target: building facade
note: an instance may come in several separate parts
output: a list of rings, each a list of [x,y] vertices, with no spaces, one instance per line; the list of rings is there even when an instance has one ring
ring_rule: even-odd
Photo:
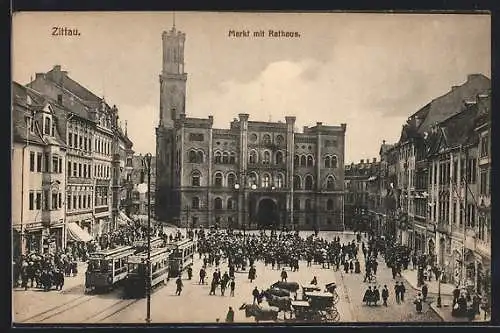
[[[372,161],[363,159],[358,163],[353,163],[345,166],[345,222],[346,228],[353,230],[359,230],[366,231],[371,230],[371,223],[376,222],[375,218],[368,213],[373,210],[375,203],[377,194],[379,193],[378,188],[375,188],[378,177],[379,164],[375,157]]]
[[[238,118],[231,122],[228,129],[213,129],[213,116],[203,119],[186,117],[185,102],[187,75],[184,71],[184,51],[185,35],[173,28],[163,34],[163,69],[160,75],[160,118],[156,133],[157,142],[156,197],[156,216],[161,221],[171,221],[181,226],[196,227],[217,224],[221,226],[253,228],[260,226],[287,226],[297,228],[343,229],[344,153],[345,123],[338,126],[328,126],[318,122],[316,126],[304,127],[302,133],[295,130],[295,117],[286,117],[284,122],[269,122],[249,121],[249,114],[239,114]]]
[[[410,247],[418,254],[426,254],[431,264],[436,265],[443,273],[443,282],[465,285],[480,291],[486,289],[490,266],[490,197],[490,145],[489,140],[491,103],[490,98],[490,80],[482,74],[469,75],[464,85],[452,87],[451,91],[444,95],[435,99],[408,119],[403,128],[399,142],[388,149],[381,149],[381,159],[388,162],[382,166],[389,171],[392,166],[397,175],[395,187],[397,196],[394,213],[396,222],[395,238],[399,242]],[[386,229],[394,230],[388,218],[386,222]],[[390,174],[386,176],[392,182]]]
[[[153,156],[151,160],[151,169],[149,194],[147,193],[140,193],[137,186],[142,183],[147,185],[148,179],[147,170],[143,162],[145,156],[141,154],[137,154],[132,157],[132,165],[131,180],[133,185],[132,198],[131,215],[137,215],[146,217],[148,213],[148,208],[150,206],[151,216],[154,219],[155,209],[156,174],[156,158]],[[151,198],[148,206],[148,194]]]
[[[62,247],[65,241],[64,234],[65,211],[64,206],[66,181],[65,176],[66,145],[61,134],[62,125],[57,116],[58,106],[31,89],[18,84],[14,82],[12,92],[13,137],[12,152],[12,227],[13,233],[14,255],[35,251],[39,253],[53,251]]]
[[[48,240],[59,247],[65,247],[68,241],[85,241],[111,230],[115,227],[120,208],[119,193],[122,187],[121,180],[124,170],[126,153],[120,153],[121,146],[126,151],[131,149],[132,143],[118,126],[118,111],[115,106],[110,107],[106,102],[69,77],[66,71],[62,71],[60,66],[56,65],[48,73],[37,73],[35,80],[23,87],[13,82],[14,91],[21,96],[23,88],[31,98],[30,103],[19,104],[23,98],[14,96],[13,112],[22,118],[21,109],[25,109],[37,115],[44,114],[43,119],[34,118],[42,136],[39,140],[39,144],[52,147],[50,151],[44,151],[40,160],[44,162],[42,170],[47,170],[50,176],[43,176],[43,186],[49,186],[52,192],[56,185],[61,194],[57,193],[57,204],[62,210],[62,216],[57,225],[51,222],[51,228],[59,228],[57,232],[36,237]],[[13,188],[13,198],[20,196],[21,202],[31,199],[30,194],[26,194],[26,177],[13,174],[13,184],[21,180],[20,190]],[[55,197],[45,201],[43,192],[41,202],[49,202],[51,218],[45,217],[44,209],[33,217],[38,223],[40,218],[51,220],[55,218]],[[14,138],[14,143],[24,140],[26,146],[37,134],[36,130]],[[13,167],[14,171],[18,166],[24,171],[24,159],[14,154]],[[18,217],[14,214],[16,224],[26,225],[30,223],[25,213]],[[21,252],[28,250],[33,246],[20,242],[19,247]],[[54,168],[60,169],[60,179],[56,179]],[[35,165],[39,161],[38,152],[35,152]],[[62,148],[55,148],[58,139]],[[50,123],[55,129],[47,130]],[[50,160],[45,161],[45,153]],[[13,204],[14,211],[19,209]],[[57,149],[64,152],[55,153]],[[48,246],[42,242],[44,249]],[[35,199],[39,195],[34,193]]]

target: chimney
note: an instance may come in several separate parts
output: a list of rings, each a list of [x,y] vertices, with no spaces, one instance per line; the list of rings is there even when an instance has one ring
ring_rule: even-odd
[[[452,91],[454,91],[458,88],[460,87],[458,86],[452,86]]]
[[[360,164],[364,164],[364,159],[361,159],[360,162]]]
[[[41,78],[45,78],[45,73],[36,73],[35,75],[35,79]]]
[[[61,71],[61,66],[59,65],[54,65],[53,70],[54,71]]]
[[[321,127],[322,126],[322,122],[317,122],[316,125],[317,127]]]
[[[384,146],[386,144],[386,140],[383,140],[382,143]]]
[[[376,163],[377,162],[377,158],[373,158],[373,163]]]

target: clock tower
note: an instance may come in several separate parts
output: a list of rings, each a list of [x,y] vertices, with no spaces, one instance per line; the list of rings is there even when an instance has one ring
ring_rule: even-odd
[[[160,112],[159,127],[173,128],[175,119],[179,118],[179,114],[185,114],[185,105],[186,85],[187,75],[184,71],[184,54],[185,34],[175,29],[175,25],[168,31],[163,32],[162,37],[162,47],[163,51],[162,60],[162,71],[159,77],[160,83]]]

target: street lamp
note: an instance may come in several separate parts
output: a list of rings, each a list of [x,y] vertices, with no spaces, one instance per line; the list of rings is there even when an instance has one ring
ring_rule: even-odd
[[[442,272],[440,267],[437,268],[438,282],[438,289],[437,306],[439,308],[441,308],[442,305],[441,300],[441,286]]]
[[[151,167],[152,154],[148,153],[142,158],[142,166],[146,169],[147,175],[147,184],[148,185],[144,184],[143,178],[144,174],[141,174],[141,183],[138,187],[138,191],[143,194],[147,192],[148,196],[147,200],[148,204],[147,232],[147,279],[146,286],[147,306],[146,323],[150,324],[151,320],[151,256],[151,220],[150,197]]]

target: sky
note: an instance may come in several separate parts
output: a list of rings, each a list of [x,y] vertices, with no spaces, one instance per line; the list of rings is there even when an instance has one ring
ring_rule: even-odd
[[[338,13],[256,13],[176,12],[175,17],[176,28],[186,33],[185,70],[187,74],[186,116],[206,118],[213,114],[215,128],[228,128],[230,121],[240,113],[249,113],[252,121],[284,121],[285,115],[295,115],[297,130],[321,122],[328,125],[347,123],[345,155],[345,163],[378,157],[381,142],[397,143],[405,120],[433,99],[447,93],[452,86],[464,83],[468,74],[479,72],[491,78],[491,22],[490,15]],[[155,128],[159,121],[159,77],[162,67],[162,32],[172,27],[174,15],[170,12],[139,12],[31,13],[15,13],[12,25],[12,76],[14,81],[25,85],[38,72],[47,72],[57,63],[74,79],[119,109],[119,115],[138,153],[155,152]],[[266,31],[266,37],[229,37],[229,30]],[[53,27],[77,28],[80,33],[77,37],[52,36]],[[300,33],[300,37],[290,38],[268,37],[268,29]]]

